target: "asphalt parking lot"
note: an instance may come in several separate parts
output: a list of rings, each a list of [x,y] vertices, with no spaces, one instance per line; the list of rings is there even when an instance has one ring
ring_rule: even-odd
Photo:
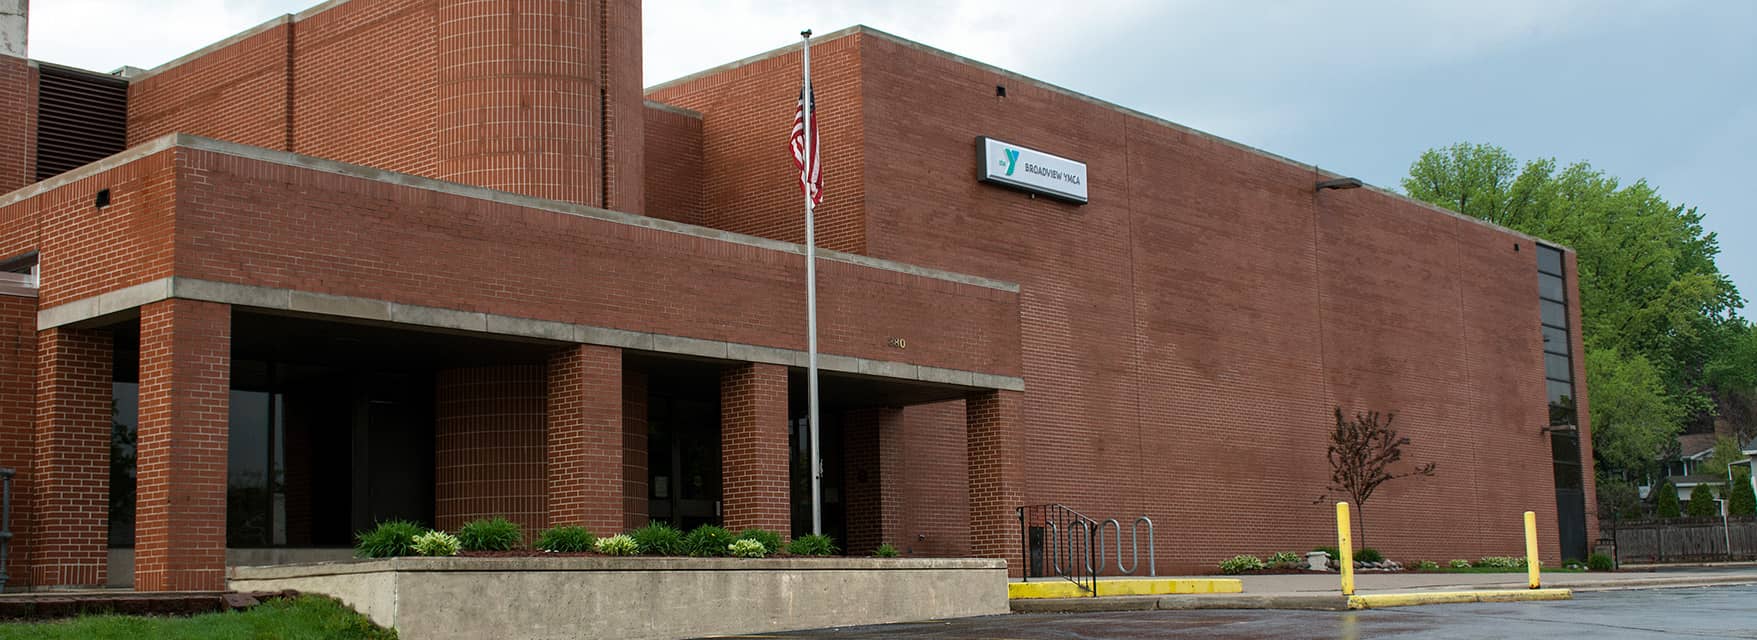
[[[942,621],[816,630],[733,637],[842,640],[892,638],[983,640],[1054,640],[1180,638],[1280,638],[1299,639],[1410,638],[1576,638],[1598,640],[1633,638],[1757,638],[1757,585],[1606,591],[1576,594],[1576,600],[1559,602],[1443,605],[1346,612],[1260,610],[1246,611],[1148,611],[1078,614],[1020,614]]]

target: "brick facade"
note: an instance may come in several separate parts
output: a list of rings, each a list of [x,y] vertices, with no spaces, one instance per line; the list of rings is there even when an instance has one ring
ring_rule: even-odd
[[[0,194],[35,182],[34,170],[35,102],[36,81],[35,71],[26,59],[0,54],[0,113],[8,114],[0,123]]]
[[[704,168],[702,145],[702,119],[698,113],[650,102],[645,110],[645,168],[644,172],[646,203],[645,215],[684,223],[702,225],[707,224],[702,183]]]
[[[1024,440],[1020,394],[1016,392],[993,391],[974,394],[966,400],[967,445],[969,488],[970,553],[976,557],[1009,558],[1017,554],[1020,537],[1016,508],[1023,504],[1024,488],[1027,476],[1022,444]],[[1022,576],[1022,567],[1009,564],[1009,573],[1015,576]]]
[[[134,585],[138,591],[219,590],[225,587],[227,460],[230,385],[231,309],[225,304],[173,299],[141,306],[137,508]]]
[[[612,347],[582,345],[564,349],[550,358],[548,369],[547,440],[547,489],[549,521],[554,524],[582,525],[602,537],[620,532],[625,525],[624,477],[625,425],[623,420],[624,396],[622,350]]]
[[[622,435],[623,503],[623,530],[634,530],[649,523],[648,425],[648,376],[643,372],[624,368],[623,373],[622,410],[623,430]]]
[[[29,584],[36,586],[100,586],[106,584],[106,563],[111,425],[112,338],[104,331],[59,328],[38,333],[35,453],[27,484],[14,497],[31,496],[33,525],[30,529],[15,528],[28,543],[30,563]]]
[[[452,532],[470,520],[502,516],[521,525],[531,538],[547,526],[545,449],[546,445],[545,410],[547,389],[544,366],[538,365],[513,365],[505,366],[444,369],[436,375],[435,468],[435,527]]]
[[[314,13],[280,17],[193,57],[150,71],[130,84],[128,135],[131,146],[171,132],[189,133],[553,199],[638,212],[642,207],[643,127],[638,0],[577,0],[446,2],[439,0],[379,0],[334,4]]]
[[[788,534],[791,530],[791,507],[788,453],[788,382],[785,366],[751,363],[727,367],[721,374],[721,436],[723,515],[724,527],[734,531],[757,528]]]
[[[1536,511],[1543,531],[1555,532],[1556,507],[1547,440],[1539,430],[1546,416],[1531,240],[1374,190],[1313,192],[1320,175],[1312,168],[870,30],[856,29],[814,44],[812,72],[825,118],[860,122],[861,135],[826,137],[826,158],[857,157],[858,184],[844,185],[826,168],[828,192],[857,200],[836,210],[862,229],[863,254],[1021,283],[1019,345],[1027,392],[1021,401],[1024,453],[1080,472],[1032,474],[1024,480],[1023,503],[1063,503],[1100,518],[1145,516],[1202,530],[1186,544],[1161,551],[1160,568],[1195,571],[1249,549],[1309,548],[1329,537],[1331,511],[1313,501],[1328,484],[1325,441],[1332,409],[1396,411],[1413,461],[1436,461],[1439,476],[1388,484],[1364,512],[1371,543],[1389,554],[1506,555],[1522,549],[1518,513]],[[769,161],[768,125],[798,92],[799,54],[791,48],[656,87],[648,97],[702,113],[708,208],[736,211],[747,232],[779,238],[797,237],[796,227],[756,224],[765,220],[795,220],[783,189],[789,167]],[[972,178],[977,135],[991,136],[1088,163],[1092,203],[1079,207],[980,183]],[[960,430],[963,415],[921,412],[931,433]],[[1561,559],[1554,533],[1542,540],[1545,557]],[[955,536],[954,530],[916,529],[930,538]],[[858,97],[836,93],[844,82],[856,83]],[[726,188],[726,183],[775,185],[766,189]]]

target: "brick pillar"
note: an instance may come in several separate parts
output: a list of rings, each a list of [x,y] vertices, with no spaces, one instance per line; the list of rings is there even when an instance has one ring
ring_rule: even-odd
[[[35,451],[38,355],[37,306],[35,297],[0,296],[0,468],[15,469],[11,529],[18,534],[9,545],[8,562],[0,571],[8,575],[9,585],[20,586],[30,584],[29,555],[30,539],[34,518],[32,479]]]
[[[787,369],[780,365],[749,363],[725,368],[721,377],[723,524],[728,529],[760,528],[788,535],[791,530],[790,481],[788,430],[788,388]]]
[[[141,307],[140,391],[138,441],[138,502],[135,556],[135,589],[139,591],[219,590],[225,588],[226,512],[230,382],[231,310],[228,305],[172,298]]]
[[[844,468],[844,481],[847,509],[847,548],[849,555],[865,556],[883,543],[891,543],[901,550],[910,547],[905,540],[902,522],[905,474],[903,466],[903,410],[895,408],[873,408],[848,412],[844,420],[846,458]]]
[[[630,530],[645,526],[649,521],[648,417],[648,378],[643,371],[623,371],[623,502],[624,528]]]
[[[971,394],[966,400],[967,444],[970,501],[969,505],[971,554],[977,557],[1010,559],[1016,555],[1020,539],[1016,509],[1021,504],[1024,475],[1021,393],[1006,391],[989,391]],[[1022,575],[1022,567],[1009,566],[1010,575]]]
[[[519,524],[530,538],[538,534],[547,524],[546,429],[547,384],[545,366],[534,364],[439,370],[436,377],[435,464],[435,526],[451,532],[470,520],[500,516]]]
[[[111,421],[112,338],[109,332],[64,328],[47,329],[38,335],[38,367],[33,482],[35,528],[20,537],[30,540],[30,583],[35,586],[103,586],[106,581]]]
[[[578,524],[600,535],[608,535],[621,531],[624,525],[623,396],[622,350],[612,347],[578,344],[552,356],[549,360],[547,430],[548,512],[551,525]]]

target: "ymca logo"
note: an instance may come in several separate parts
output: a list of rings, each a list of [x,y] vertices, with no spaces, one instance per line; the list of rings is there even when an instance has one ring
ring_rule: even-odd
[[[1014,149],[1004,149],[1006,160],[1002,162],[1006,169],[1005,176],[1012,176],[1017,166],[1017,162],[1021,151]]]

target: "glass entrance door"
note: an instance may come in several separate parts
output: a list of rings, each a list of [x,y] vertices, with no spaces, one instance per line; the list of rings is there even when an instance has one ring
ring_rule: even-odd
[[[686,531],[704,524],[721,524],[721,478],[720,417],[718,403],[677,398],[655,394],[649,397],[648,417],[649,481],[649,512],[652,520],[668,522]]]

